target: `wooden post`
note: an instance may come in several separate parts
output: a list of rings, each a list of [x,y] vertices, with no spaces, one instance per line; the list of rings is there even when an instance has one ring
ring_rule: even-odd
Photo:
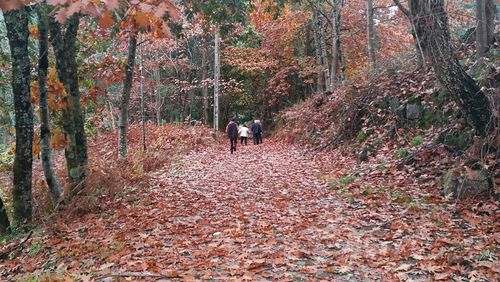
[[[219,129],[219,90],[220,68],[220,63],[219,44],[220,38],[218,30],[215,35],[215,47],[214,80],[214,128],[217,132]]]

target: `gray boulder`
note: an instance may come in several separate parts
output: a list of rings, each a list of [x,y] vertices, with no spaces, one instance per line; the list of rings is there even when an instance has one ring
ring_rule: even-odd
[[[448,170],[448,172],[444,180],[444,191],[445,195],[450,195],[454,198],[459,199],[463,199],[469,197],[483,195],[487,194],[491,192],[490,177],[488,171],[484,169],[463,171],[464,172],[459,172],[455,169]]]

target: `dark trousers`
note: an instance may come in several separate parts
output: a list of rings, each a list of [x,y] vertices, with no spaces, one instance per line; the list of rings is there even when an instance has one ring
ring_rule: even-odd
[[[231,145],[230,150],[230,151],[232,155],[233,151],[236,151],[237,139],[238,138],[230,138],[230,147]]]
[[[258,144],[262,143],[262,137],[260,133],[253,133],[253,139],[254,145],[258,145]]]
[[[242,146],[244,141],[245,145],[247,145],[247,137],[243,137],[242,135],[241,140],[241,144]]]

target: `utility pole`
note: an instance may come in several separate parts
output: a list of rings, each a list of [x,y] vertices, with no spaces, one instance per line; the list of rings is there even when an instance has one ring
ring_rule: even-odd
[[[219,129],[219,91],[220,69],[220,62],[219,45],[220,37],[218,29],[215,35],[215,47],[214,74],[214,128],[217,132]]]
[[[145,100],[143,88],[143,46],[142,48],[143,42],[141,42],[141,35],[139,32],[139,38],[140,66],[140,93],[141,101],[140,105],[141,109],[142,131],[142,135],[143,151],[146,151],[146,138],[145,117]]]

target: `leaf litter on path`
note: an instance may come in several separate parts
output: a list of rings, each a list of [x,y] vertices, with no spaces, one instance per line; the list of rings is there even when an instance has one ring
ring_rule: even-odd
[[[479,227],[468,231],[477,233],[469,239],[455,223],[448,212],[413,210],[400,205],[396,199],[372,193],[366,195],[361,193],[354,199],[347,199],[329,186],[327,174],[351,163],[339,155],[316,155],[294,146],[271,142],[260,145],[238,146],[236,154],[230,154],[227,146],[212,146],[202,151],[192,151],[169,168],[164,168],[150,174],[149,186],[114,201],[100,214],[91,214],[73,222],[57,222],[40,237],[44,250],[33,257],[26,253],[0,263],[0,272],[5,278],[21,277],[23,273],[49,271],[66,274],[77,280],[102,277],[124,279],[128,273],[133,280],[285,280],[302,281],[330,280],[341,281],[382,280],[386,281],[443,279],[451,277],[465,277],[472,273],[477,277],[498,278],[497,250],[491,250],[491,259],[478,264],[477,254],[490,248],[498,237]],[[499,230],[494,222],[491,231]]]

